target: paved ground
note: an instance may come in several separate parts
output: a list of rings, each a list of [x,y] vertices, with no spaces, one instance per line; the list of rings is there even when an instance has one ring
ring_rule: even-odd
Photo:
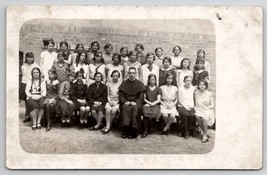
[[[121,132],[118,130],[113,130],[104,136],[100,131],[90,131],[87,129],[79,129],[78,125],[68,128],[61,128],[60,124],[55,124],[49,132],[46,132],[44,127],[43,129],[34,131],[31,130],[31,122],[23,123],[22,121],[24,117],[24,102],[20,102],[20,142],[22,147],[26,152],[33,153],[62,154],[66,153],[81,154],[99,154],[103,153],[108,154],[121,154],[119,153],[128,154],[205,154],[213,150],[215,138],[215,130],[209,130],[208,132],[211,137],[207,143],[201,143],[201,134],[194,138],[191,137],[187,140],[172,133],[169,136],[153,134],[143,139],[139,136],[135,139],[130,140],[121,138]]]

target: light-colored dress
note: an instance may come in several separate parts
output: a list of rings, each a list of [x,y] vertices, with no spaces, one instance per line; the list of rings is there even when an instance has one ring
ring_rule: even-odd
[[[171,86],[164,85],[160,87],[162,91],[162,95],[161,100],[166,104],[171,104],[175,101],[177,97],[178,89],[177,87],[172,85],[173,86]],[[178,115],[178,112],[176,108],[176,105],[170,109],[169,109],[163,105],[161,103],[161,113],[164,114],[171,114]]]
[[[172,65],[176,67],[177,70],[177,67],[180,67],[181,62],[183,59],[183,57],[179,56],[177,57],[173,56],[171,57],[172,63]]]
[[[120,78],[118,80],[120,83],[122,80],[122,76],[124,75],[121,75],[121,74],[123,70],[123,66],[121,65],[115,66],[112,64],[108,64],[106,67],[107,71],[108,69],[107,79],[107,83],[112,81],[111,75],[114,70],[115,70],[119,71],[120,75]]]
[[[191,85],[189,88],[185,88],[184,86],[179,87],[178,95],[179,101],[183,106],[181,106],[179,103],[178,106],[181,107],[183,107],[194,108],[194,92],[196,88],[195,87]]]
[[[111,110],[118,110],[119,108],[119,89],[118,89],[121,83],[122,82],[113,83],[115,82],[109,82],[108,84],[107,82],[108,96],[108,102],[106,104],[105,108]],[[110,105],[111,103],[115,105],[112,106]]]
[[[195,93],[195,99],[196,103],[195,110],[195,115],[198,116],[202,117],[207,120],[207,124],[210,126],[212,126],[214,123],[214,110],[212,109],[205,109],[211,105],[214,105],[214,100],[211,92],[206,90],[202,93],[198,90]]]
[[[105,73],[106,65],[104,64],[97,65],[93,64],[89,64],[89,76],[88,85],[90,85],[94,83],[95,82],[94,77],[94,73],[95,75],[96,71],[101,73],[103,77],[103,79],[102,83],[104,83],[105,85],[106,81],[106,75]]]
[[[152,64],[152,68],[150,70],[149,68],[149,64],[145,64],[141,66],[141,71],[140,80],[143,82],[145,86],[147,86],[148,80],[148,76],[151,74],[155,74],[156,76],[157,82],[156,82],[158,86],[159,82],[159,68],[156,64]]]
[[[78,63],[77,67],[76,64],[73,64],[74,72],[76,73],[81,70],[81,67],[84,71],[83,75],[84,77],[83,78],[83,82],[84,84],[88,84],[89,74],[88,76],[89,66],[88,64],[82,64]]]
[[[184,86],[184,78],[185,76],[189,76],[193,77],[193,72],[191,70],[185,69],[187,70],[179,69],[175,72],[177,72],[177,81],[178,87]]]
[[[104,52],[102,56],[103,58],[106,65],[113,63],[112,62],[112,54],[108,55],[105,53]]]
[[[49,79],[48,75],[48,71],[52,68],[53,63],[57,60],[57,53],[55,52],[50,52],[46,50],[47,51],[43,51],[40,56],[43,60],[43,65],[41,65],[42,72],[44,76],[44,79],[45,81]]]

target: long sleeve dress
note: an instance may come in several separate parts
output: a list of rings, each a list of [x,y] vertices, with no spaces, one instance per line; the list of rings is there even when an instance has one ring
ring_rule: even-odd
[[[87,101],[89,105],[91,110],[100,111],[104,112],[105,106],[107,102],[107,86],[101,82],[98,86],[95,82],[88,87],[86,94],[86,101]],[[95,101],[101,102],[101,105],[97,107],[94,107],[93,105]]]

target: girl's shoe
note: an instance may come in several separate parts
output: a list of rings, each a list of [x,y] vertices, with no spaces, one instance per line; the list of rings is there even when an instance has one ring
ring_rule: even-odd
[[[37,129],[40,130],[41,128],[41,124],[39,123],[37,123]]]
[[[37,126],[36,128],[36,124],[33,124],[32,126],[32,130],[36,130]]]
[[[110,132],[110,129],[106,128],[105,128],[102,133],[102,134],[106,134]]]

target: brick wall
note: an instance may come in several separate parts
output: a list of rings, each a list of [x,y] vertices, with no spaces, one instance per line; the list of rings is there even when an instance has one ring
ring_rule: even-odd
[[[129,50],[133,50],[136,43],[142,43],[145,48],[144,53],[150,52],[154,52],[156,47],[162,47],[164,51],[164,55],[172,56],[172,49],[174,45],[178,45],[182,48],[182,52],[180,55],[184,57],[188,57],[191,61],[191,68],[196,60],[196,54],[198,49],[204,49],[206,53],[206,59],[211,63],[211,89],[215,91],[216,76],[215,65],[215,58],[216,54],[215,47],[215,35],[210,32],[194,33],[186,32],[171,32],[147,30],[146,31],[133,29],[115,28],[112,26],[108,27],[90,26],[91,25],[84,26],[84,24],[68,25],[59,22],[55,23],[50,23],[30,21],[22,25],[20,32],[20,41],[19,45],[20,51],[25,53],[29,51],[33,52],[36,58],[36,62],[39,63],[39,58],[40,54],[43,50],[43,38],[53,38],[56,43],[59,43],[64,40],[68,42],[73,50],[78,42],[83,43],[87,49],[91,42],[96,40],[100,43],[101,51],[103,51],[105,43],[111,43],[113,46],[115,52],[119,52],[119,49],[123,46],[127,46]]]

